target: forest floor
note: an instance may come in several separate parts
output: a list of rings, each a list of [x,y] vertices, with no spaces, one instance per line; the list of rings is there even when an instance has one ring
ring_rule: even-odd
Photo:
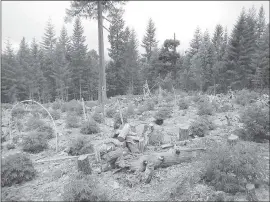
[[[201,163],[200,158],[196,158],[190,162],[183,163],[165,168],[160,168],[156,170],[150,184],[145,184],[140,182],[136,182],[136,174],[132,173],[124,172],[113,173],[114,170],[99,173],[99,166],[94,157],[90,157],[93,170],[93,174],[98,180],[98,184],[106,193],[111,201],[166,201],[171,200],[171,194],[176,188],[178,181],[185,178],[195,171],[197,172]],[[75,159],[65,159],[67,160],[50,161],[42,163],[34,163],[34,166],[38,173],[37,177],[33,180],[19,185],[14,185],[10,187],[2,187],[2,200],[35,201],[63,201],[62,194],[64,191],[64,186],[69,180],[71,174],[77,171],[77,163]],[[65,113],[61,113],[61,118],[55,121],[57,129],[61,134],[59,137],[59,151],[56,155],[55,148],[55,139],[51,139],[49,143],[49,149],[37,154],[29,154],[33,163],[39,159],[49,159],[67,155],[63,150],[67,147],[69,142],[74,139],[79,135],[91,140],[93,144],[97,144],[105,138],[110,138],[114,128],[109,126],[113,124],[113,119],[106,118],[106,124],[99,124],[102,132],[92,135],[82,135],[79,128],[65,128]],[[217,127],[211,131],[209,135],[198,140],[189,142],[187,147],[191,148],[198,147],[211,147],[212,142],[226,143],[228,136],[238,127],[242,127],[237,118],[242,107],[238,105],[234,104],[234,109],[224,113],[215,112],[211,119]],[[196,103],[192,102],[187,110],[180,110],[175,105],[171,118],[166,119],[161,127],[169,142],[178,143],[178,138],[179,128],[188,128],[191,122],[198,117]],[[266,177],[268,181],[268,185],[260,186],[256,191],[259,201],[269,201],[269,164],[269,143],[262,143],[246,142],[244,143],[257,148],[260,155],[260,161],[265,166]],[[158,110],[158,105],[155,110],[146,112],[141,115],[136,115],[132,118],[128,118],[128,122],[135,125],[137,130],[141,130],[143,124],[152,122],[154,113]],[[2,108],[2,129],[4,133],[8,132],[8,117],[11,109]],[[4,142],[2,150],[2,158],[13,153],[22,152],[21,146],[16,146],[15,149],[8,150],[5,146],[8,142]],[[204,184],[197,183],[194,188],[201,194],[212,188]],[[158,146],[149,146],[144,153],[138,155],[143,155],[163,150]],[[245,193],[239,193],[234,194],[234,201],[245,201],[246,197]],[[228,127],[225,115],[231,117],[232,125]],[[43,120],[50,121],[48,117]],[[129,186],[132,182],[133,186]]]

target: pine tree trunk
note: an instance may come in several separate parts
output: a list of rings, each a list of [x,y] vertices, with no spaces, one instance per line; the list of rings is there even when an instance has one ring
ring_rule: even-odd
[[[214,95],[216,95],[216,80],[214,76]]]

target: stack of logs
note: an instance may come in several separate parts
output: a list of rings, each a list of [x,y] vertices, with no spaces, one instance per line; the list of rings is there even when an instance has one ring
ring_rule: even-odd
[[[159,152],[147,155],[140,155],[138,158],[134,157],[136,153],[143,153],[148,145],[149,137],[155,129],[153,124],[151,123],[148,125],[144,125],[144,129],[141,135],[138,135],[131,125],[127,123],[119,130],[114,132],[110,141],[115,143],[115,146],[113,150],[111,150],[105,147],[102,151],[97,149],[97,153],[96,157],[99,156],[96,160],[101,161],[101,160],[105,161],[105,165],[101,166],[101,171],[105,172],[112,169],[116,169],[113,173],[123,170],[128,170],[132,172],[142,172],[142,179],[140,179],[146,183],[149,183],[153,175],[153,171],[158,168],[162,167],[166,167],[170,166],[184,162],[189,161],[194,157],[194,152],[201,150],[206,150],[203,148],[194,148],[192,149],[177,147],[171,144],[161,145],[161,148],[165,149],[166,148],[174,147],[167,151]],[[118,141],[118,144],[115,142]]]

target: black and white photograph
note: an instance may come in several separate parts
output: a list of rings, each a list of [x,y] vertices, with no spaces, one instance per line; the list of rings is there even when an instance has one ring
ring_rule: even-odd
[[[1,1],[1,149],[1,201],[213,201],[270,201],[269,164],[270,131],[269,110],[270,55],[269,50],[269,1],[110,1],[106,0],[94,1],[6,1]]]

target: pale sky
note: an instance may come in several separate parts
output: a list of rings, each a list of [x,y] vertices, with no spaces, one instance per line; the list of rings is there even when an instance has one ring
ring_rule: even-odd
[[[176,35],[176,39],[180,40],[180,45],[178,49],[181,52],[187,49],[197,26],[204,32],[207,28],[211,35],[215,27],[218,23],[228,28],[228,32],[230,33],[243,7],[247,10],[253,6],[258,10],[262,4],[265,10],[266,17],[266,21],[269,22],[269,1],[129,1],[124,7],[125,11],[124,18],[126,25],[135,29],[140,45],[146,29],[147,23],[151,16],[156,26],[156,36],[159,42],[160,47],[165,39],[173,38],[174,32]],[[2,48],[5,49],[5,42],[8,38],[12,44],[16,51],[23,36],[30,45],[33,37],[40,43],[44,34],[44,30],[49,18],[51,19],[56,31],[58,37],[61,29],[64,24],[65,9],[69,8],[70,2],[66,1],[3,1],[2,4]],[[83,20],[84,34],[86,37],[86,43],[89,49],[94,49],[98,51],[98,42],[97,21],[93,20]],[[104,29],[104,39],[106,59],[110,59],[107,54],[109,46],[108,37],[108,32]],[[69,36],[72,36],[73,22],[65,25],[67,27]],[[140,53],[143,53],[143,47],[139,46]],[[104,21],[106,27],[108,28],[108,23]]]

